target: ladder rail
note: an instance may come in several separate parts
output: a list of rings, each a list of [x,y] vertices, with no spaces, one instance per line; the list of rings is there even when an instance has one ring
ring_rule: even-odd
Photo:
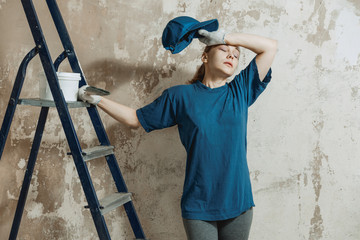
[[[49,107],[42,107],[40,113],[38,124],[36,130],[35,135],[30,154],[26,170],[24,177],[23,184],[21,188],[20,194],[15,214],[13,221],[9,239],[10,240],[16,239],[18,232],[25,204],[29,189],[34,168],[43,133],[48,113]]]
[[[64,52],[67,56],[71,67],[73,71],[73,72],[80,73],[81,77],[80,84],[80,86],[87,84],[85,83],[87,82],[79,61],[78,60],[77,56],[68,32],[65,25],[64,21],[61,15],[60,10],[56,2],[56,0],[46,0],[49,9],[61,41],[64,48]]]
[[[60,38],[68,58],[71,67],[74,72],[81,73],[81,77],[80,86],[87,84],[81,67],[76,54],[68,32],[65,25],[64,21],[62,17],[58,6],[55,0],[46,0],[49,9],[51,14]],[[110,142],[96,107],[93,105],[87,108],[88,112],[97,135],[101,145],[110,145]],[[118,192],[128,192],[126,185],[117,162],[114,155],[108,155],[106,159],[116,185]],[[140,223],[139,219],[137,215],[132,202],[127,202],[124,206],[126,212],[130,221],[131,226],[135,234],[136,238],[141,239],[145,239],[145,235]]]
[[[49,9],[62,44],[73,72],[80,73],[81,77],[80,84],[79,82],[79,87],[87,84],[85,76],[78,60],[77,55],[75,51],[69,34],[66,28],[65,23],[62,17],[58,6],[55,0],[46,0]],[[89,114],[96,133],[101,145],[111,145],[106,132],[102,130],[105,129],[100,119],[100,116],[98,112],[96,107],[91,106],[87,108]]]
[[[56,59],[54,62],[54,66],[56,71],[58,71],[59,66],[64,59],[67,58],[67,54],[66,51],[63,51]]]
[[[104,209],[100,206],[100,202],[97,196],[87,167],[84,158],[82,150],[69,113],[69,107],[77,107],[67,103],[61,90],[56,72],[63,59],[68,58],[73,72],[80,73],[81,77],[80,86],[85,85],[86,80],[77,57],[59,10],[55,0],[46,0],[62,43],[64,50],[53,63],[32,0],[21,0],[30,29],[35,42],[35,46],[24,58],[19,68],[10,98],[0,133],[0,160],[17,104],[22,102],[19,98],[21,90],[24,80],[28,63],[38,54],[40,58],[54,101],[50,104],[44,102],[35,104],[37,106],[42,106],[23,182],[10,234],[9,239],[16,239],[25,205],[26,200],[42,137],[49,109],[49,107],[55,106],[60,118],[80,180],[98,235],[101,240],[111,240],[103,214],[119,206],[123,205],[125,209],[136,239],[146,239],[132,202],[116,159],[113,152],[108,150],[111,148],[109,140],[97,109],[94,105],[82,104],[86,106],[97,136],[102,147],[98,148],[93,148],[88,157],[90,159],[99,156],[105,156],[114,181],[117,189],[119,193],[109,196],[102,200],[106,206]],[[32,105],[35,100],[25,100],[22,103]]]
[[[36,45],[38,47],[40,59],[44,69],[54,100],[69,146],[71,151],[80,180],[84,190],[85,195],[99,235],[101,239],[111,239],[106,225],[105,220],[100,211],[100,205],[96,195],[90,193],[96,192],[90,179],[90,175],[81,154],[81,149],[65,100],[62,92],[60,88],[58,79],[56,73],[40,24],[32,1],[30,0],[22,0],[23,7]]]
[[[37,47],[34,47],[24,58],[21,63],[19,67],[12,91],[10,97],[7,109],[5,114],[0,132],[0,161],[5,145],[6,141],[11,125],[16,108],[24,81],[26,74],[26,70],[29,63],[38,53],[38,51]]]
[[[121,192],[128,192],[123,176],[122,177],[121,171],[115,157],[113,153],[112,155],[106,156],[106,160],[108,164],[118,191]],[[132,201],[125,204],[124,205],[125,210],[127,214],[132,228],[135,235],[137,239],[146,239],[145,234],[140,224],[140,221],[135,210],[135,208],[133,203]]]

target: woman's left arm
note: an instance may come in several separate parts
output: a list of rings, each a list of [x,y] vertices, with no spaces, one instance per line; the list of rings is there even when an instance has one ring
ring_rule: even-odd
[[[256,58],[256,62],[259,74],[260,81],[263,81],[271,66],[275,56],[277,49],[277,40],[272,39],[256,35],[251,34],[239,33],[229,33],[225,35],[224,41],[227,43],[225,44],[243,47],[249,49],[257,54]]]

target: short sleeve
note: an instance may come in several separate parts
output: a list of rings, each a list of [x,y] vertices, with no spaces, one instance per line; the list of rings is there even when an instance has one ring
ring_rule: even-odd
[[[139,121],[146,132],[149,132],[155,130],[173,126],[176,125],[176,118],[175,114],[169,94],[169,90],[164,90],[161,96],[156,99],[151,103],[143,107],[136,110],[137,118],[138,116]]]
[[[256,63],[256,57],[254,57],[247,67],[240,72],[234,79],[232,84],[234,84],[236,89],[237,89],[243,93],[247,102],[248,106],[250,106],[255,102],[258,97],[265,89],[267,85],[270,82],[271,78],[271,74],[272,72],[271,67],[269,70],[263,81],[260,80],[258,70]]]

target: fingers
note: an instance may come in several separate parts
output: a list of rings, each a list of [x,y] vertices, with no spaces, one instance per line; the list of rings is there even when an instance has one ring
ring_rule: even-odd
[[[85,90],[88,86],[89,85],[85,85],[81,87],[80,87],[78,91],[79,96],[80,95],[84,95],[85,94]]]
[[[86,85],[82,86],[80,89],[79,87],[78,94],[78,98],[85,102],[87,101],[86,96],[87,95],[85,91],[85,90],[88,86],[89,85]]]
[[[209,36],[209,32],[208,31],[204,29],[200,29],[199,31],[198,29],[198,34],[204,36],[204,37],[208,37]]]

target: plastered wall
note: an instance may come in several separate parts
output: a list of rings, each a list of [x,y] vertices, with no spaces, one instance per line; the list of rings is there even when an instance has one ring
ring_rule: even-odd
[[[330,239],[360,240],[360,160],[359,140],[360,136],[360,46],[360,3],[356,0],[323,1],[319,0],[285,1],[205,0],[121,1],[99,0],[65,0],[59,4],[86,77],[90,84],[112,91],[110,98],[133,108],[138,108],[153,101],[165,89],[174,85],[183,84],[192,76],[200,62],[203,46],[196,40],[183,53],[172,55],[163,49],[161,43],[162,30],[169,20],[180,15],[189,15],[201,21],[217,18],[224,30],[252,33],[270,37],[279,40],[278,52],[273,67],[273,80],[264,93],[250,109],[248,129],[248,159],[256,206],[250,239],[307,240]],[[186,154],[179,140],[176,126],[168,129],[147,133],[142,129],[131,130],[100,112],[129,189],[134,195],[134,203],[147,236],[154,240],[185,240],[180,211],[180,200],[184,175]],[[66,154],[69,150],[56,110],[51,108],[17,239],[97,239],[97,233],[88,210],[84,208],[86,202],[72,158]],[[18,106],[0,164],[0,240],[8,238],[40,109],[34,107]],[[0,0],[0,115],[2,120],[4,115],[18,67],[23,57],[34,45],[20,1]],[[104,159],[88,163],[99,198],[116,191]],[[60,54],[62,49],[45,2],[36,0],[35,4],[53,58]],[[70,110],[83,148],[98,144],[85,109]],[[128,240],[134,238],[123,209],[119,209],[105,216],[113,239]],[[29,65],[21,97],[38,97],[40,65],[38,56]],[[239,71],[255,56],[249,50],[242,50]],[[65,61],[60,67],[60,71],[70,71]]]

